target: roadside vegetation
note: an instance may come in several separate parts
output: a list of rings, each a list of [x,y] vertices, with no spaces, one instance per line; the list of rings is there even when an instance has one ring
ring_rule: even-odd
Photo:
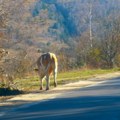
[[[92,69],[94,70],[89,69],[79,70],[75,70],[64,72],[59,73],[57,78],[58,86],[61,85],[73,82],[80,81],[80,80],[84,81],[90,78],[92,78],[98,75],[106,74],[109,73],[113,73],[119,71],[119,69],[115,68],[117,69]],[[15,80],[17,88],[22,91],[26,92],[39,91],[39,79],[38,75],[34,75],[36,76],[29,76],[25,78],[21,79],[17,79]],[[51,75],[51,79],[50,83],[52,89],[53,87],[53,78]],[[44,83],[43,84],[45,88],[46,81],[44,79]]]
[[[39,78],[37,74],[33,74],[35,75],[30,75],[26,77],[20,78],[18,78],[14,79],[14,85],[15,87],[8,86],[6,87],[1,85],[0,88],[0,100],[3,100],[11,97],[15,95],[23,94],[33,92],[38,92],[39,90]],[[93,78],[99,75],[103,75],[109,73],[114,73],[119,71],[120,70],[119,68],[116,68],[112,69],[86,69],[74,70],[63,72],[58,73],[57,82],[58,82],[58,86],[79,81],[84,81],[84,82],[90,78]],[[50,89],[54,88],[53,85],[53,78],[51,75],[50,84]],[[46,82],[44,79],[43,86],[44,84],[44,90],[45,88]]]
[[[36,61],[41,54],[47,52],[51,52],[55,53],[58,59],[58,65],[59,70],[58,77],[58,85],[60,85],[78,80],[85,80],[89,78],[93,77],[99,74],[104,74],[112,72],[119,71],[120,65],[120,11],[119,0],[112,2],[111,1],[105,2],[104,0],[96,1],[94,0],[91,2],[88,0],[85,1],[81,0],[77,3],[72,0],[72,2],[62,0],[62,2],[50,4],[43,0],[39,0],[36,2],[33,0],[20,0],[22,1],[14,0],[1,0],[0,3],[0,96],[4,95],[8,95],[17,93],[34,91],[39,89],[39,79],[37,73],[34,73],[34,68],[36,68]],[[2,52],[9,53],[10,54],[3,54]],[[53,86],[53,79],[51,83]],[[40,53],[37,52],[39,49]],[[36,8],[39,4],[40,6]],[[77,34],[75,31],[76,28]],[[37,12],[37,14],[34,13]]]

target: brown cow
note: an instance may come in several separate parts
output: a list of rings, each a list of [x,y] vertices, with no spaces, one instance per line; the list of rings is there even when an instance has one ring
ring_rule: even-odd
[[[44,77],[46,77],[46,90],[49,90],[50,78],[50,74],[53,73],[54,77],[54,85],[56,88],[57,84],[56,78],[57,76],[57,70],[58,64],[57,59],[55,54],[48,52],[49,53],[45,53],[40,56],[37,61],[38,71],[38,73],[40,77],[40,90],[44,89],[43,88],[43,82],[42,82]]]

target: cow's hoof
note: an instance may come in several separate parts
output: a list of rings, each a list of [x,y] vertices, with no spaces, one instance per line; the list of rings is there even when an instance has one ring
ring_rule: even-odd
[[[57,87],[57,85],[58,84],[54,83],[54,87]]]
[[[46,88],[46,91],[50,89],[48,88]]]
[[[43,90],[42,86],[41,88],[40,86],[40,90]]]

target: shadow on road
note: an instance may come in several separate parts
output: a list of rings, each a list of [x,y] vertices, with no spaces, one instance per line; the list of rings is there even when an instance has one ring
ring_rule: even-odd
[[[0,88],[0,96],[5,96],[16,95],[24,93],[23,92],[19,90],[15,89],[16,90],[12,90],[9,88]]]
[[[41,102],[38,104],[25,107],[21,107],[17,109],[15,109],[9,114],[5,117],[4,116],[4,120],[9,119],[24,120],[22,119],[29,120],[35,120],[39,119],[50,120],[59,120],[67,118],[70,120],[91,120],[89,119],[96,120],[115,120],[111,118],[120,118],[120,116],[118,116],[120,112],[120,97],[116,96],[117,97],[109,96],[96,96],[98,97],[93,96],[89,97],[90,96],[84,96],[86,97],[78,96],[80,97],[70,98],[62,98],[54,99],[49,101]]]
[[[64,119],[75,120],[120,120],[120,78],[114,78],[116,79],[111,79],[106,82],[93,86],[80,89],[72,90],[68,92],[65,92],[61,95],[54,99],[51,99],[43,101],[39,101],[35,103],[31,104],[27,104],[22,106],[17,107],[6,113],[4,113],[4,115],[0,117],[0,119],[9,120],[15,119],[16,120],[60,120]]]

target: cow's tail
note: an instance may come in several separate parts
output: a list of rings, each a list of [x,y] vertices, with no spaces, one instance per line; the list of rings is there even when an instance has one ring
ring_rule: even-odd
[[[44,71],[45,68],[42,61],[42,57],[41,56],[40,63],[41,67]]]
[[[45,73],[47,73],[50,66],[50,62],[49,62],[45,70]]]
[[[50,66],[50,61],[48,64],[46,68],[45,69],[45,65],[44,67],[42,60],[43,61],[41,56],[40,65],[41,63],[41,69],[42,67],[43,71],[46,71],[43,73],[47,73]]]

